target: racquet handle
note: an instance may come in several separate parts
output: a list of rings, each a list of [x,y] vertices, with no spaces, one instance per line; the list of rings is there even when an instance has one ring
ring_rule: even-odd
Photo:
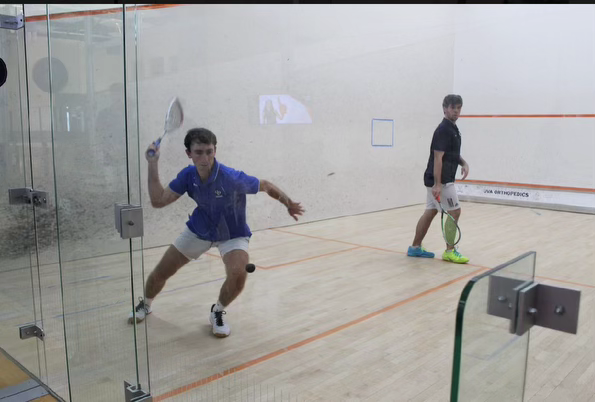
[[[154,145],[158,148],[159,148],[161,140],[161,138],[160,138],[154,142]],[[148,151],[147,154],[152,157],[153,156],[154,156],[156,152],[154,152],[156,151],[151,149],[151,150]]]

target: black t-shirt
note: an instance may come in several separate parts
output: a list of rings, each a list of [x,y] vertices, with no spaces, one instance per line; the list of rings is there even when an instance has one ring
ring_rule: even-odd
[[[432,139],[429,158],[426,170],[424,174],[424,183],[426,187],[432,187],[434,184],[434,151],[444,151],[442,167],[441,183],[444,184],[454,182],[460,159],[461,136],[457,126],[449,120],[444,118],[435,131]]]

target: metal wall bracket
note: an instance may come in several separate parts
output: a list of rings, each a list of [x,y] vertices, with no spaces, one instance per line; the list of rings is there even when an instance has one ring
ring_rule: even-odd
[[[23,188],[9,189],[9,205],[17,205],[32,204],[37,207],[47,209],[48,207],[48,193],[43,191],[38,191],[28,187]]]
[[[122,239],[127,239],[131,238],[142,237],[144,233],[143,220],[143,211],[141,205],[121,204],[114,204],[115,220],[115,227],[120,234]]]
[[[574,334],[577,332],[580,303],[580,291],[541,284],[531,281],[525,281],[517,279],[498,276],[490,276],[488,293],[487,314],[510,319],[510,333],[521,336],[525,333],[534,325]]]
[[[35,325],[25,325],[27,326],[20,327],[19,330],[20,339],[24,340],[32,337],[36,337],[43,341],[44,341],[45,337],[45,333],[44,333],[43,329],[42,329]]]
[[[488,314],[508,319],[510,320],[510,325],[509,332],[514,333],[516,328],[517,316],[518,291],[532,282],[515,279],[499,276],[489,276],[488,301]]]
[[[0,14],[0,28],[5,29],[18,30],[24,26],[24,19],[22,13],[16,16],[10,15]]]
[[[152,402],[152,396],[148,393],[142,390],[140,386],[136,386],[132,385],[125,381],[124,380],[125,390],[125,402]]]
[[[534,325],[552,329],[573,334],[577,333],[579,309],[580,307],[580,291],[572,289],[562,288],[541,284],[535,283],[520,291],[519,298],[519,307],[518,324],[516,330],[517,335],[522,335]]]

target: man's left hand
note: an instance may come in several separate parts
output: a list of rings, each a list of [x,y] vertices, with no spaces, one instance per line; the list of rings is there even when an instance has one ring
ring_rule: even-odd
[[[290,200],[288,202],[289,204],[287,208],[289,215],[292,216],[297,222],[298,218],[297,215],[302,215],[305,211],[299,202],[294,202]]]
[[[469,165],[465,163],[462,167],[461,172],[463,176],[462,175],[462,180],[465,180],[469,173]]]

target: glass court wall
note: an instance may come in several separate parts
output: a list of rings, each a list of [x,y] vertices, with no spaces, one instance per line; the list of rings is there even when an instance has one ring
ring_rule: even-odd
[[[106,13],[89,13],[89,6],[25,5],[4,6],[15,15],[25,15],[25,27],[13,30],[2,29],[2,57],[9,60],[7,87],[1,89],[5,105],[3,123],[3,159],[2,193],[16,195],[2,200],[4,226],[2,246],[3,294],[9,321],[3,321],[3,347],[65,400],[116,400],[123,395],[124,381],[149,389],[145,327],[115,326],[111,318],[115,309],[131,310],[134,297],[142,296],[142,247],[140,239],[122,240],[114,231],[114,203],[139,203],[138,138],[136,104],[136,16],[134,7],[113,9]],[[18,328],[32,324],[43,330],[43,339],[19,340]],[[29,202],[20,195],[24,191],[39,195],[43,202]],[[133,291],[134,279],[138,281],[138,295]],[[116,270],[107,272],[106,268],[115,266]]]

